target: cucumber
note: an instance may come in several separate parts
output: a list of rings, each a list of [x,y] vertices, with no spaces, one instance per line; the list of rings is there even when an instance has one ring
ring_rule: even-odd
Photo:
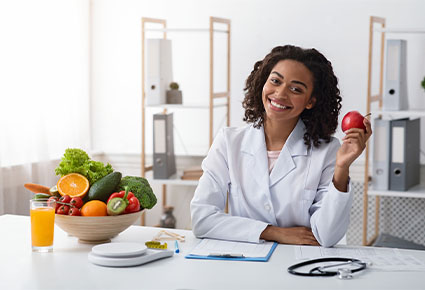
[[[51,195],[43,193],[38,193],[33,196],[33,200],[48,200],[46,199],[50,198]]]
[[[106,203],[109,197],[115,190],[121,179],[122,175],[120,172],[115,171],[107,175],[94,183],[90,188],[88,194],[88,200],[98,200],[102,201]]]

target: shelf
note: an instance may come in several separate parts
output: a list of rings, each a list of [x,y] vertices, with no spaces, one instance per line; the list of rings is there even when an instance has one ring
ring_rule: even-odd
[[[172,176],[168,179],[153,179],[152,175],[152,171],[146,174],[147,181],[148,180],[151,185],[163,185],[163,184],[167,185],[171,185],[190,186],[197,186],[199,181],[197,180],[183,180],[179,177],[182,175],[178,173]]]
[[[146,116],[151,117],[148,115],[162,109],[165,113],[168,109],[172,110],[187,109],[198,109],[201,114],[209,117],[208,122],[209,132],[208,136],[209,140],[209,147],[213,143],[214,134],[215,108],[226,108],[226,126],[230,126],[230,77],[231,73],[230,69],[231,57],[230,45],[231,41],[231,23],[230,19],[214,17],[209,17],[209,27],[193,28],[167,28],[167,21],[163,19],[150,18],[142,17],[142,43],[141,47],[142,53],[142,88],[141,92],[142,102],[142,132],[141,137],[142,141],[141,160],[142,176],[146,177],[151,185],[162,185],[162,205],[167,206],[167,185],[184,186],[198,186],[199,180],[181,180],[183,166],[177,166],[177,174],[168,179],[153,179],[152,166],[146,166],[145,145],[147,140],[152,140],[145,137]],[[206,87],[204,92],[199,96],[195,96],[193,103],[148,105],[146,99],[146,87],[145,80],[146,76],[145,51],[146,32],[161,34],[165,40],[170,33],[200,33],[197,35],[205,36],[209,36],[209,86],[210,90]],[[227,71],[226,77],[227,83],[226,90],[222,92],[214,92],[214,78],[215,66],[214,61],[215,51],[218,45],[214,45],[215,36],[223,36],[226,40],[227,54],[220,54],[219,58],[223,58],[226,63]],[[147,28],[145,24],[150,24],[161,25],[161,27],[151,28]],[[144,225],[144,215],[140,224]],[[184,115],[184,112],[175,112]],[[149,109],[148,113],[147,115],[145,109]],[[181,35],[186,38],[187,34]],[[220,35],[214,34],[219,32]],[[208,37],[203,40],[207,41]],[[209,114],[203,114],[209,112]],[[188,120],[190,121],[189,115]]]
[[[146,108],[158,108],[167,109],[165,108],[174,109],[209,109],[211,105],[207,104],[159,104],[157,105],[146,105]],[[227,107],[227,103],[223,103],[225,104],[215,104],[214,103],[213,108],[220,107]]]
[[[410,117],[425,117],[425,110],[410,110],[394,111],[374,110],[376,111],[371,111],[372,115],[372,118],[374,118],[378,116],[379,115],[386,116],[391,118]]]
[[[425,28],[374,28],[374,31],[378,32],[393,33],[412,33],[425,34]]]
[[[368,190],[368,195],[373,196],[379,196],[398,197],[402,197],[421,198],[425,198],[425,184],[420,184],[414,187],[413,187],[407,191],[399,191],[379,190],[374,190],[372,189]]]
[[[380,101],[379,109],[375,110],[371,110],[372,115],[371,118],[374,119],[380,115],[385,119],[412,118],[425,117],[425,108],[420,109],[397,111],[386,111],[381,109],[383,98],[382,93],[379,95],[372,95],[372,87],[378,83],[381,89],[383,86],[384,64],[385,46],[385,37],[389,37],[383,33],[394,34],[425,34],[425,27],[403,27],[397,27],[389,28],[385,27],[386,23],[386,19],[382,17],[371,16],[369,23],[369,44],[368,67],[367,88],[368,86],[367,99],[367,107],[369,111],[373,102]],[[425,183],[421,174],[421,184],[418,185],[406,191],[374,190],[372,185],[368,187],[369,178],[365,178],[363,196],[366,201],[368,196],[377,196],[412,198],[425,198]],[[372,244],[368,239],[368,211],[369,203],[363,202],[363,224],[362,243],[364,246]],[[374,237],[378,236],[379,232],[380,218],[380,203],[375,204],[375,233]],[[379,67],[379,83],[371,81],[374,79],[372,72],[373,65],[376,61],[377,57],[381,59]],[[374,43],[382,36],[379,47],[381,52],[374,58]],[[369,159],[369,146],[366,146],[365,155],[368,162]],[[369,172],[369,163],[365,161],[365,172]],[[382,35],[373,32],[382,33]]]
[[[209,34],[210,30],[211,29],[207,28],[146,28],[145,31],[154,32],[208,32]],[[224,33],[228,33],[228,31],[224,29],[213,29],[213,32]]]

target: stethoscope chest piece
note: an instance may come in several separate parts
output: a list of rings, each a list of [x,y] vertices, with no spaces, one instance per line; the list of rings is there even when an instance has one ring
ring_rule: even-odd
[[[352,279],[353,278],[352,271],[348,269],[339,269],[338,272],[338,278],[344,280]]]

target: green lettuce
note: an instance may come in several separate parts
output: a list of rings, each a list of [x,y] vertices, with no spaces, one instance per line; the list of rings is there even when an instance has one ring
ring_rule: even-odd
[[[114,171],[112,167],[109,163],[105,166],[102,162],[91,160],[87,153],[81,149],[67,148],[58,166],[55,170],[56,175],[64,176],[70,173],[78,173],[86,177],[89,181],[90,185],[112,172]]]

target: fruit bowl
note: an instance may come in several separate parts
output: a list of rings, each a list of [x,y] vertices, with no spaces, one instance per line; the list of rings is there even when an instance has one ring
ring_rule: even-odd
[[[70,235],[77,237],[80,243],[87,243],[94,244],[110,242],[110,239],[116,236],[134,223],[142,215],[142,210],[134,213],[118,215],[119,216],[72,216],[55,214],[55,222],[59,227]]]

